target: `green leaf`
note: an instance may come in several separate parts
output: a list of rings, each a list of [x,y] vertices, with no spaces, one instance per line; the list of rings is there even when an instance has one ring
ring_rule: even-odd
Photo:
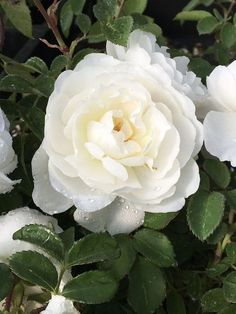
[[[50,68],[50,75],[51,75],[56,78],[57,78],[60,73],[65,69],[68,63],[68,59],[67,57],[63,55],[58,55],[52,62]]]
[[[197,25],[197,29],[199,34],[201,35],[206,34],[210,34],[216,29],[219,24],[219,23],[215,17],[211,16],[207,17],[204,17],[206,18],[200,20]]]
[[[232,189],[234,190],[231,190],[227,192],[226,191],[226,195],[227,201],[228,201],[230,206],[236,210],[236,189]]]
[[[182,297],[177,291],[173,291],[167,295],[167,308],[168,314],[186,314],[186,310],[183,298]]]
[[[99,271],[95,270],[96,271],[91,271],[83,273],[80,275],[74,278],[66,284],[63,290],[63,295],[67,298],[75,301],[84,303],[89,304],[97,304],[101,303],[106,302],[112,299],[117,290],[118,286],[117,282],[114,279],[109,273],[103,271]]]
[[[25,0],[18,0],[15,4],[13,1],[5,0],[1,0],[0,5],[4,11],[7,17],[18,31],[19,31],[28,37],[32,37],[32,24],[30,12]]]
[[[224,297],[223,292],[221,288],[216,288],[206,292],[203,296],[201,300],[201,305],[204,313],[205,312],[217,312],[223,309],[228,304]]]
[[[229,257],[233,264],[235,264],[236,262],[236,243],[229,243],[228,245],[227,243],[226,249],[226,253],[228,257]]]
[[[190,228],[194,235],[198,237],[202,241],[209,237],[221,222],[224,211],[224,197],[221,193],[215,192],[209,193],[205,191],[199,191],[192,197],[189,203],[187,210],[187,214],[188,224]]]
[[[104,34],[106,37],[106,39],[116,44],[124,46],[127,44],[128,38],[132,28],[133,24],[133,20],[131,16],[124,16],[115,20],[109,24],[103,26],[103,30]]]
[[[228,168],[224,163],[217,160],[211,159],[205,160],[203,167],[206,172],[214,182],[216,184],[220,187],[224,189],[229,185],[231,179],[230,172]]]
[[[100,264],[100,269],[108,271],[118,280],[122,279],[126,274],[128,274],[134,262],[136,257],[136,253],[133,248],[132,244],[132,240],[130,239],[128,235],[126,235],[120,234],[115,237],[119,245],[121,252],[120,257],[119,257],[115,259],[106,261]]]
[[[29,251],[23,251],[16,253],[10,257],[9,264],[13,272],[19,277],[24,280],[28,281],[33,284],[38,285],[43,288],[50,291],[54,291],[55,287],[57,286],[58,276],[55,266],[51,262],[48,258],[41,254],[37,252]]]
[[[143,229],[135,233],[134,237],[135,239],[134,246],[137,251],[142,254],[155,264],[161,267],[168,267],[176,265],[175,254],[171,243],[165,235],[159,232],[152,230],[147,229]]]
[[[232,271],[234,272],[229,273],[225,279],[223,281],[223,292],[225,297],[227,301],[232,303],[236,303],[236,271]]]
[[[39,140],[42,140],[44,136],[44,128],[45,114],[42,110],[37,107],[33,106],[28,112],[27,115],[24,116],[24,118],[28,126],[34,134]]]
[[[98,0],[97,4],[95,6],[94,4],[93,10],[95,17],[100,21],[104,23],[106,23],[112,19],[115,16],[116,12],[117,5],[116,0]]]
[[[155,214],[146,212],[145,215],[144,227],[150,228],[155,230],[159,230],[163,229],[176,217],[178,213],[156,213]]]
[[[96,21],[91,27],[88,35],[87,36],[89,43],[99,43],[105,41],[106,39],[103,33],[101,23],[98,21]],[[91,48],[86,48],[89,49]]]
[[[74,243],[75,235],[75,228],[73,227],[71,227],[66,230],[60,233],[59,235],[62,240],[63,243],[66,251],[69,251]]]
[[[36,79],[35,84],[36,87],[39,92],[46,97],[49,97],[51,94],[53,90],[55,81],[53,78],[47,75],[41,75]]]
[[[73,12],[70,3],[70,1],[66,1],[68,2],[65,2],[61,9],[60,14],[60,25],[63,33],[65,37],[68,37],[69,35],[70,30],[73,20]]]
[[[64,246],[62,241],[60,237],[49,228],[43,225],[31,224],[32,225],[27,225],[22,228],[14,233],[13,235],[13,239],[16,240],[22,240],[36,245],[44,250],[50,255],[61,261],[64,259]]]
[[[35,93],[35,91],[32,85],[26,80],[19,76],[15,75],[8,75],[2,78],[0,82],[0,91],[10,92],[23,93]]]
[[[3,264],[0,263],[0,276],[1,280],[0,291],[0,301],[2,301],[10,292],[13,286],[14,278],[10,270],[7,265]]]
[[[91,21],[88,15],[82,13],[78,15],[76,19],[76,23],[83,34],[87,34],[88,33],[91,26]]]
[[[207,17],[212,17],[212,14],[210,12],[202,10],[194,10],[190,11],[184,11],[180,12],[176,15],[174,19],[176,20],[189,21],[198,21],[203,19]]]
[[[86,0],[70,0],[70,3],[73,13],[77,15],[78,14],[80,14],[83,10],[84,6],[86,2]]]
[[[136,261],[132,270],[129,276],[128,301],[137,314],[141,314],[152,313],[160,306],[164,299],[166,294],[166,287],[165,280],[160,269],[154,265],[144,258],[140,257]]]
[[[94,234],[90,234],[76,242],[74,244],[69,252],[68,263],[70,266],[87,264],[105,260],[109,259],[113,259],[119,257],[120,251],[117,243],[115,239],[107,233],[96,233]]]
[[[159,37],[162,33],[162,29],[157,24],[151,23],[147,23],[149,24],[146,24],[140,27],[140,29],[146,32],[149,32],[153,34],[157,37]]]
[[[31,68],[36,72],[41,73],[46,73],[48,72],[48,68],[44,61],[41,59],[37,57],[32,57],[26,61],[25,64],[26,65]]]
[[[223,223],[217,227],[211,236],[207,238],[207,243],[212,244],[216,244],[222,240],[223,240],[223,239],[226,234],[228,230],[227,224],[225,223]]]
[[[231,48],[236,42],[236,26],[231,24],[232,23],[226,23],[222,28],[220,33],[220,37],[223,43],[227,48]]]
[[[133,13],[138,13],[142,14],[146,8],[147,4],[147,0],[129,0],[125,1],[122,11],[124,12],[124,15],[131,15]]]

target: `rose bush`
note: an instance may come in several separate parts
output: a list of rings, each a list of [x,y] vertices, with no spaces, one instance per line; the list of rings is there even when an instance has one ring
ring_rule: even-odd
[[[208,101],[208,111],[210,111],[206,116],[204,123],[204,136],[206,148],[211,154],[217,157],[222,161],[231,161],[232,166],[236,167],[236,127],[235,123],[236,119],[236,106],[235,101],[236,79],[236,60],[228,66],[217,66],[207,78],[207,85],[209,96]]]
[[[199,185],[199,173],[195,158],[202,145],[202,126],[196,117],[194,103],[183,93],[178,91],[175,86],[180,90],[186,88],[186,94],[193,90],[190,85],[196,86],[191,77],[188,87],[184,82],[188,82],[188,73],[182,76],[178,82],[174,79],[180,73],[175,66],[175,61],[169,58],[156,43],[153,35],[140,31],[135,31],[130,35],[127,49],[108,43],[107,48],[108,54],[90,54],[76,66],[75,71],[66,71],[60,75],[56,82],[54,91],[48,102],[45,123],[45,135],[42,145],[35,155],[32,164],[34,183],[33,199],[42,210],[51,214],[64,211],[73,205],[77,208],[75,215],[76,221],[92,231],[102,231],[107,230],[112,234],[132,231],[143,223],[144,212],[168,212],[181,210],[186,198],[197,190]],[[177,63],[182,63],[179,57]]]
[[[0,193],[5,193],[10,191],[13,189],[13,185],[20,182],[19,180],[12,180],[6,176],[10,173],[16,168],[17,162],[17,157],[12,147],[12,139],[10,134],[9,133],[9,122],[7,118],[1,109],[0,110]]]

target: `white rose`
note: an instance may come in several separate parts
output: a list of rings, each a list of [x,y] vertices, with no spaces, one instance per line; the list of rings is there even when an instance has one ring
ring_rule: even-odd
[[[46,113],[44,141],[34,157],[32,163],[34,182],[33,200],[44,211],[51,214],[64,211],[73,205],[77,207],[74,217],[83,226],[94,232],[107,230],[112,234],[132,231],[143,223],[144,211],[153,212],[167,212],[180,210],[184,205],[186,198],[197,190],[199,185],[199,169],[194,159],[202,145],[202,125],[196,118],[194,105],[188,96],[173,87],[173,78],[154,57],[161,56],[154,52],[155,44],[153,35],[136,30],[130,37],[128,50],[108,43],[108,52],[114,56],[100,53],[87,55],[73,71],[66,71],[60,75],[56,82],[54,91],[49,100]]]
[[[0,193],[5,193],[11,191],[13,187],[13,185],[20,182],[20,180],[16,180],[14,181],[8,178],[7,175],[13,171],[16,167],[17,163],[17,158],[14,151],[12,147],[12,138],[10,134],[9,133],[9,122],[7,118],[1,109],[0,110]]]
[[[209,107],[214,106],[215,110],[208,113],[204,121],[204,136],[206,149],[213,155],[218,157],[222,161],[231,161],[232,166],[236,167],[236,60],[228,66],[217,66],[207,79],[207,86],[209,94]]]
[[[9,212],[5,215],[0,216],[0,228],[1,232],[0,243],[0,263],[7,263],[10,256],[15,253],[20,251],[27,250],[33,250],[39,251],[38,247],[32,244],[19,240],[13,240],[12,237],[15,232],[20,229],[26,225],[33,224],[37,224],[46,225],[52,224],[56,232],[61,232],[61,228],[59,227],[55,218],[41,214],[39,211],[31,209],[27,207],[24,207],[13,210]]]
[[[79,314],[81,313],[77,310],[75,308],[72,301],[69,300],[62,296],[58,295],[54,295],[49,302],[48,306],[47,307],[44,311],[40,312],[42,314]]]
[[[140,65],[145,66],[142,54],[146,52],[149,55],[150,61],[145,64],[149,67],[149,71],[156,70],[150,68],[150,64],[153,68],[157,67],[161,67],[170,78],[174,87],[189,97],[200,111],[202,111],[202,107],[206,93],[206,87],[202,83],[200,78],[193,72],[188,70],[189,59],[184,56],[180,56],[171,58],[169,53],[167,52],[168,48],[164,46],[160,47],[156,42],[156,39],[154,35],[137,30],[132,32],[127,43],[127,48],[122,46],[116,45],[108,41],[106,46],[107,50],[107,54],[112,56],[120,60],[134,62],[135,64],[140,63]]]

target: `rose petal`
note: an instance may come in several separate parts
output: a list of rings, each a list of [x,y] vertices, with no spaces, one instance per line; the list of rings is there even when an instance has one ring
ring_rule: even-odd
[[[143,224],[144,220],[144,211],[136,209],[132,203],[124,199],[118,197],[108,206],[98,211],[91,213],[85,212],[81,210],[77,209],[74,214],[74,219],[81,225],[87,229],[94,232],[101,232],[108,231],[110,234],[129,233],[131,232]]]
[[[70,208],[74,204],[71,200],[65,197],[60,193],[57,192],[52,186],[49,180],[48,165],[48,157],[44,149],[42,144],[35,154],[32,160],[32,172],[34,180],[34,188],[33,192],[32,197],[36,205],[42,209],[45,213],[51,214],[60,213],[65,211]]]
[[[204,121],[204,129],[205,145],[207,150],[213,155],[217,157],[222,161],[231,161],[232,166],[236,166],[236,112],[218,112],[212,111],[208,113]]]

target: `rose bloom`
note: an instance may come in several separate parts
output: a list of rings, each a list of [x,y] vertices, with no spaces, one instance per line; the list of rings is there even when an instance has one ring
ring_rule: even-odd
[[[88,229],[95,232],[108,230],[111,234],[131,232],[143,223],[145,211],[154,213],[178,211],[184,206],[185,198],[194,193],[199,187],[199,171],[195,158],[202,145],[202,125],[196,118],[194,105],[190,98],[194,99],[204,93],[201,82],[193,73],[186,70],[187,61],[185,57],[175,60],[170,58],[165,49],[158,46],[153,35],[137,30],[130,34],[127,48],[107,42],[107,54],[95,53],[87,55],[74,69],[63,72],[57,79],[54,91],[48,101],[45,123],[45,136],[41,146],[34,156],[32,163],[34,182],[33,200],[44,211],[51,214],[62,212],[74,205],[77,208],[74,215],[76,221]]]
[[[13,189],[13,185],[20,182],[21,181],[17,180],[13,181],[6,176],[13,171],[16,167],[17,163],[17,158],[14,151],[12,147],[12,139],[10,134],[9,133],[9,122],[7,118],[1,109],[0,110],[0,193],[5,193],[10,191]]]
[[[213,155],[218,157],[222,161],[231,161],[232,166],[236,167],[236,60],[228,66],[217,66],[207,79],[207,86],[209,95],[208,100],[208,110],[212,110],[206,115],[204,122],[204,136],[206,149]]]

